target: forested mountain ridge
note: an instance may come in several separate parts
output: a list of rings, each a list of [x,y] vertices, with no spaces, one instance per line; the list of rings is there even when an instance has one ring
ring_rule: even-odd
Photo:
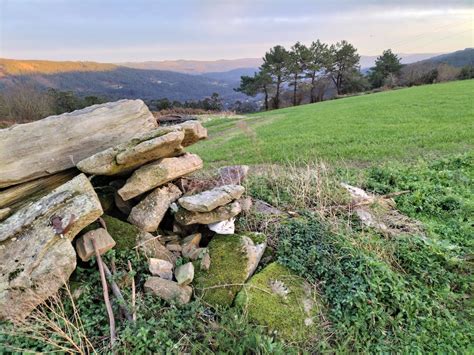
[[[0,60],[0,91],[19,84],[29,84],[44,88],[52,88],[63,91],[73,91],[80,95],[88,95],[105,96],[111,99],[132,98],[152,99],[165,98],[182,101],[202,99],[216,92],[226,100],[231,101],[244,95],[233,91],[233,83],[203,76],[186,74],[159,70],[143,70],[98,63],[76,62],[49,62],[44,62],[40,65],[35,61],[19,61],[15,63],[11,61]]]

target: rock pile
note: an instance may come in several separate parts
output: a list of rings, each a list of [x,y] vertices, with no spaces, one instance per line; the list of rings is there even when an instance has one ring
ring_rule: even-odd
[[[187,147],[207,137],[207,130],[197,121],[189,121],[161,128],[141,100],[123,100],[94,106],[68,114],[50,117],[40,121],[16,126],[0,131],[0,195],[0,319],[20,319],[26,317],[36,306],[55,293],[68,279],[76,267],[77,259],[88,261],[98,253],[102,254],[111,249],[136,249],[148,258],[150,274],[144,285],[144,291],[167,300],[188,303],[195,292],[214,304],[229,304],[255,270],[266,247],[266,237],[256,233],[234,234],[234,218],[249,205],[242,197],[246,189],[240,184],[247,174],[248,167],[225,167],[215,177],[198,186],[186,177],[202,168],[203,163],[199,156],[185,151]]]

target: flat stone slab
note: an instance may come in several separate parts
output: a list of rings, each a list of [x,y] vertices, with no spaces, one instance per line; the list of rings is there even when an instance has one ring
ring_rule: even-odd
[[[82,229],[96,220],[103,213],[100,202],[89,180],[83,173],[76,177],[35,202],[25,206],[0,223],[0,319],[23,319],[38,305],[57,292],[69,278],[76,266],[76,254],[71,242]]]
[[[188,211],[201,212],[208,212],[225,205],[241,197],[245,190],[244,186],[236,185],[226,185],[218,187],[211,190],[205,191],[195,195],[181,197],[178,201],[180,205]]]
[[[149,194],[139,203],[134,207],[132,209],[128,218],[128,221],[143,230],[148,232],[152,232],[156,231],[171,203],[177,200],[182,194],[181,190],[176,186],[170,183],[167,185],[157,188]]]
[[[177,302],[181,304],[189,303],[193,292],[191,287],[186,285],[181,286],[177,283],[173,281],[166,280],[159,277],[151,277],[145,282],[144,286],[145,292],[152,294],[170,302]]]
[[[132,138],[128,141],[95,154],[79,162],[76,166],[82,171],[90,174],[103,175],[113,175],[132,170],[147,163],[161,158],[177,156],[183,152],[183,148],[207,137],[207,131],[199,121],[191,121],[182,124],[165,127],[160,127],[152,131],[143,133]]]
[[[180,157],[164,158],[155,162],[150,163],[137,169],[127,181],[125,185],[118,191],[119,194],[125,201],[140,195],[157,187],[167,183],[177,178],[191,173],[202,168],[203,163],[200,157],[194,154],[186,153]]]
[[[174,127],[178,129],[178,127],[184,130],[185,136],[183,140],[182,145],[185,147],[189,146],[199,141],[207,138],[207,129],[203,127],[199,121],[189,121],[173,126],[168,126],[172,128]]]
[[[100,152],[81,161],[77,164],[77,168],[86,173],[98,175],[114,175],[129,171],[147,163],[162,158],[175,156],[182,153],[182,148],[181,144],[184,137],[184,131],[175,131],[164,133],[162,129],[158,129],[133,138],[127,142]]]
[[[7,208],[9,207],[0,209],[0,221],[1,221],[5,219],[10,215],[12,211],[11,208]]]
[[[175,215],[175,219],[181,224],[185,225],[198,224],[204,224],[206,225],[222,221],[231,219],[237,215],[241,212],[241,207],[237,200],[227,205],[219,207],[209,212],[192,212],[185,209],[181,207]]]
[[[96,153],[124,142],[139,134],[155,129],[157,125],[156,120],[142,100],[120,100],[120,101],[91,106],[80,110],[55,116],[51,116],[44,119],[29,123],[17,125],[4,129],[0,129],[0,188],[17,184],[52,174],[74,167],[76,163]]]

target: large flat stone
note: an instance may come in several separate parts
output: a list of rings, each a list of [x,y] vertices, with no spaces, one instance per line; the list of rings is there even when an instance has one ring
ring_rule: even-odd
[[[235,299],[234,304],[245,311],[250,320],[270,330],[278,333],[281,338],[291,342],[305,342],[321,329],[321,317],[322,301],[315,291],[314,287],[305,282],[305,280],[286,267],[272,262],[260,272],[252,277],[238,294]]]
[[[202,168],[203,164],[202,160],[197,155],[189,153],[187,153],[181,156],[170,158],[165,158],[148,164],[141,167],[135,171],[125,184],[118,192],[121,197],[125,200],[128,200],[169,182],[177,178],[191,173]]]
[[[44,119],[29,123],[17,125],[4,129],[0,129],[0,188],[17,184],[52,174],[74,167],[76,163],[96,153],[124,142],[139,134],[152,130],[157,127],[156,120],[142,100],[123,100],[92,106],[76,111],[56,116],[51,116]]]
[[[245,190],[244,186],[236,185],[226,185],[218,187],[211,190],[205,191],[194,195],[181,197],[178,201],[180,205],[188,211],[201,212],[208,212],[225,205],[241,197]]]
[[[176,220],[180,223],[184,225],[199,224],[204,224],[206,225],[222,221],[227,220],[238,215],[241,211],[241,207],[237,200],[227,205],[219,207],[209,212],[192,212],[185,209],[181,207],[175,215]]]
[[[102,175],[114,175],[132,170],[149,162],[162,158],[175,156],[182,153],[182,148],[181,144],[184,138],[184,132],[179,130],[168,132],[160,128],[133,138],[129,141],[98,153],[79,162],[77,166],[80,170],[89,174]]]
[[[23,207],[0,224],[0,319],[23,319],[39,304],[55,293],[66,282],[76,266],[76,255],[71,241],[82,229],[97,219],[102,213],[100,202],[86,175],[82,174],[57,188],[47,195],[35,202]]]

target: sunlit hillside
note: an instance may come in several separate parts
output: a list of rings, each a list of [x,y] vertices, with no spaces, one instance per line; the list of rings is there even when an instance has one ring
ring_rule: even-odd
[[[56,61],[34,60],[24,60],[6,59],[0,58],[0,76],[5,75],[14,75],[38,73],[43,74],[51,74],[75,71],[83,72],[112,70],[117,68],[117,66],[113,64],[102,63],[82,61]]]

